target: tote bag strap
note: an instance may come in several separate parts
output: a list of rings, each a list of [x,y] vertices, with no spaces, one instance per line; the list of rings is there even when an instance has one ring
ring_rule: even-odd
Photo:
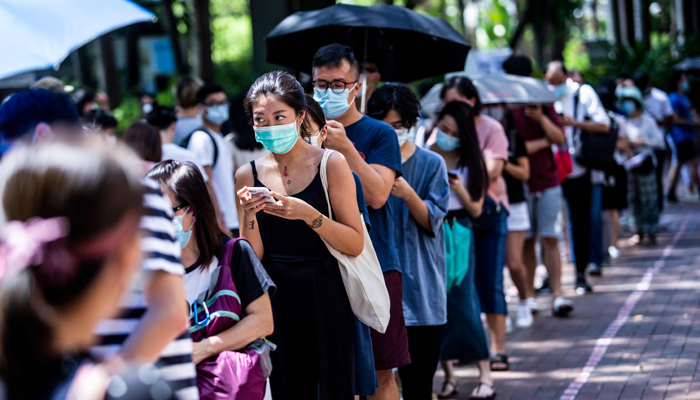
[[[330,199],[329,197],[329,193],[327,177],[327,166],[328,160],[331,154],[335,152],[334,150],[326,150],[323,155],[323,157],[320,166],[320,172],[322,183],[324,190],[328,206],[328,218],[333,219]]]

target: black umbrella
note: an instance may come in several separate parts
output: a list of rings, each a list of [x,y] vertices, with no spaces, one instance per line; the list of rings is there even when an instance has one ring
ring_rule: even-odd
[[[318,10],[296,13],[284,19],[267,37],[267,62],[285,66],[301,72],[310,72],[314,55],[319,48],[327,44],[338,43],[346,44],[355,50],[357,59],[376,63],[382,75],[382,80],[408,82],[432,76],[442,75],[449,72],[464,70],[466,58],[470,45],[455,29],[442,19],[418,13],[401,6],[357,6],[339,4]]]

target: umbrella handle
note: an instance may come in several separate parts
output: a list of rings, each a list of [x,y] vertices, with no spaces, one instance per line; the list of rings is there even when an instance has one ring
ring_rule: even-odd
[[[367,58],[368,36],[369,28],[365,26],[364,55],[364,59],[362,79],[362,85],[361,108],[360,110],[362,114],[365,114],[366,102],[366,93],[367,89],[366,84],[366,72]]]

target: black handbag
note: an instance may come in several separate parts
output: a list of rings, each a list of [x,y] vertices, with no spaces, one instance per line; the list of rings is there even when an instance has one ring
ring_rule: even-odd
[[[580,129],[574,137],[574,159],[581,165],[588,168],[605,171],[614,168],[615,164],[614,155],[618,138],[619,127],[615,119],[611,116],[609,116],[611,122],[608,134],[593,134]],[[579,97],[579,91],[577,91],[574,97],[574,120],[577,120]]]

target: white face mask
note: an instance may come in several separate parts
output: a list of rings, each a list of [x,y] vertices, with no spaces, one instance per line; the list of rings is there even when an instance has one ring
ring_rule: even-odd
[[[309,139],[309,144],[310,144],[315,147],[320,147],[319,143],[318,142],[318,137],[321,135],[317,135],[315,136],[310,136]]]
[[[395,129],[396,134],[397,134],[399,145],[400,147],[403,146],[408,139],[409,135],[409,129],[405,128],[398,128],[400,129]]]

